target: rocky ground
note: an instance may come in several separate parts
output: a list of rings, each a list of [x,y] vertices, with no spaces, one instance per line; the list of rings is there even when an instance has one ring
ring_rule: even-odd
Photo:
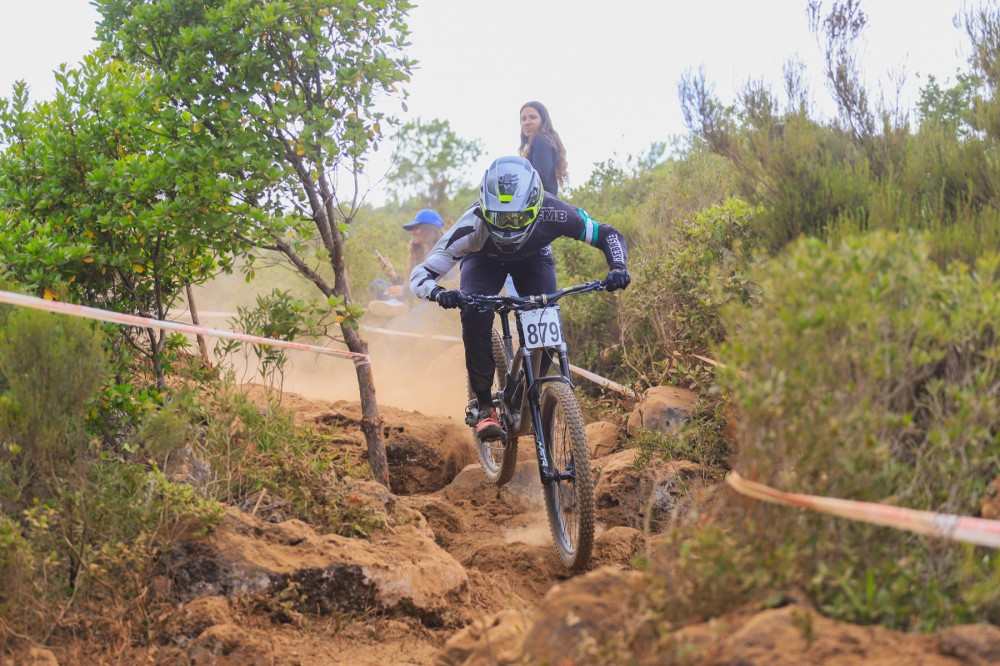
[[[700,470],[691,462],[660,463],[639,474],[631,464],[636,451],[622,448],[616,427],[607,423],[589,424],[588,433],[599,478],[596,488],[599,528],[592,568],[571,577],[556,557],[542,503],[531,446],[520,446],[522,461],[512,482],[499,491],[488,483],[476,464],[468,429],[456,420],[383,407],[393,486],[391,493],[373,482],[355,482],[349,500],[383,513],[388,527],[365,540],[318,533],[310,525],[282,517],[280,501],[264,497],[243,508],[229,508],[221,527],[175,554],[172,578],[163,581],[162,592],[184,599],[153,619],[155,648],[120,653],[113,663],[270,665],[355,664],[656,664],[669,663],[735,665],[974,665],[1000,663],[1000,629],[992,626],[960,627],[930,635],[902,634],[878,628],[847,625],[825,618],[792,592],[764,611],[756,605],[664,633],[642,612],[645,576],[631,565],[663,526],[659,524],[700,481]],[[305,422],[339,430],[338,444],[359,457],[364,450],[358,403],[308,400],[291,393],[284,401]],[[80,645],[58,656],[37,649],[5,664],[109,663],[106,646]],[[599,638],[613,633],[626,639],[613,651],[601,647]]]

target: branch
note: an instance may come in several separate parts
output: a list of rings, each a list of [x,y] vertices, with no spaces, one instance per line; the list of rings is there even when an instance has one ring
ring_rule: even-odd
[[[321,290],[324,295],[329,296],[333,294],[333,290],[319,274],[310,266],[305,261],[289,244],[280,239],[275,239],[275,249],[285,255],[301,274],[311,281]]]

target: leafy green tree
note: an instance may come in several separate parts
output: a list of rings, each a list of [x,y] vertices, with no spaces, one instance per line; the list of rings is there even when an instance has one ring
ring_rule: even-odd
[[[451,128],[449,121],[437,119],[425,121],[418,118],[403,125],[396,136],[397,146],[394,156],[395,166],[389,177],[391,187],[397,193],[416,192],[423,206],[440,210],[447,201],[469,183],[464,177],[467,172],[468,166],[482,155],[483,148],[480,140],[467,141],[458,136]]]
[[[955,128],[961,137],[970,137],[974,121],[974,101],[976,93],[982,83],[977,75],[958,72],[955,85],[943,89],[934,76],[929,76],[927,84],[920,90],[920,97],[916,105],[921,126],[929,123]]]
[[[232,252],[243,243],[232,232],[234,225],[257,224],[252,218],[256,210],[231,198],[232,180],[213,168],[207,150],[186,140],[198,130],[189,115],[162,113],[148,73],[95,53],[86,57],[77,68],[56,72],[57,90],[54,100],[31,106],[24,83],[16,84],[11,98],[0,102],[0,196],[4,217],[0,219],[0,273],[47,297],[68,287],[68,298],[94,306],[164,320],[185,285],[201,282],[230,266]],[[164,352],[170,342],[181,343],[162,331],[130,329],[122,338],[152,360],[161,388],[164,382]]]
[[[160,109],[190,115],[192,142],[204,150],[204,159],[233,182],[238,200],[261,210],[261,224],[234,225],[233,233],[279,255],[314,284],[333,306],[341,309],[341,336],[350,351],[367,354],[367,343],[356,331],[360,309],[353,304],[344,261],[345,233],[361,206],[358,177],[366,167],[366,155],[378,146],[385,128],[395,120],[377,109],[375,102],[380,95],[398,93],[398,86],[409,79],[412,63],[403,52],[408,32],[404,17],[411,6],[407,0],[296,0],[292,2],[249,0],[97,0],[95,4],[102,16],[97,35],[129,60],[151,69]],[[366,362],[356,364],[363,415],[362,424],[375,477],[389,484],[372,371]]]

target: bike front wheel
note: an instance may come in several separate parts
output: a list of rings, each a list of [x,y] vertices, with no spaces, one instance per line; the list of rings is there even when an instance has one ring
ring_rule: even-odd
[[[554,541],[563,564],[574,571],[581,570],[589,563],[592,551],[594,532],[594,496],[588,445],[583,420],[578,403],[570,385],[562,382],[546,383],[541,399],[541,414],[544,442],[553,470],[558,477],[544,486],[545,504]]]
[[[477,437],[474,427],[472,434],[478,457],[485,475],[490,482],[498,486],[505,485],[512,477],[516,469],[518,437],[509,431],[510,423],[508,419],[503,418],[503,410],[501,404],[498,410],[501,414],[501,426],[504,432],[503,438],[499,440],[482,441]],[[505,387],[506,377],[510,367],[510,360],[507,356],[505,346],[499,332],[492,330],[492,352],[496,366],[493,389],[493,395],[502,394]],[[469,387],[470,400],[476,398]]]

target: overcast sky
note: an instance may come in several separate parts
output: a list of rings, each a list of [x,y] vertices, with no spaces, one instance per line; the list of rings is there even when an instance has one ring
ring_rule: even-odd
[[[780,93],[781,67],[792,56],[805,62],[815,103],[820,110],[829,109],[829,97],[820,78],[821,52],[806,23],[806,0],[771,0],[755,3],[744,0],[616,0],[612,2],[553,0],[423,0],[410,14],[411,56],[421,61],[410,85],[409,117],[448,119],[460,137],[483,140],[487,154],[469,172],[474,182],[493,158],[516,152],[519,132],[518,111],[523,102],[536,99],[546,104],[567,149],[571,187],[584,183],[596,162],[643,152],[652,142],[665,141],[684,132],[676,85],[684,72],[702,65],[723,101],[732,101],[735,91],[751,77],[771,82]],[[905,99],[911,103],[928,75],[953,81],[956,69],[966,67],[967,38],[951,21],[966,3],[962,0],[861,0],[869,19],[863,64],[870,79],[891,87],[890,72],[906,72]],[[0,96],[9,96],[13,80],[26,79],[35,99],[50,97],[54,89],[52,71],[61,63],[74,64],[95,45],[93,38],[97,12],[86,0],[0,0]]]

